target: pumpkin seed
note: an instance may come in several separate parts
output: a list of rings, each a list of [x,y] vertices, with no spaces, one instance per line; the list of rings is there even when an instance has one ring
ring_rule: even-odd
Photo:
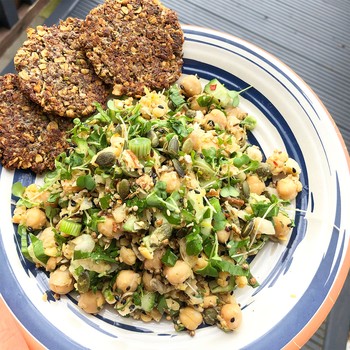
[[[270,166],[266,163],[261,163],[256,171],[256,173],[259,177],[264,178],[270,177],[272,175]]]
[[[178,154],[179,150],[179,141],[177,136],[173,136],[171,140],[169,142],[167,148],[168,153],[175,156],[176,155]]]
[[[249,199],[250,195],[250,190],[249,185],[247,181],[244,181],[242,184],[242,190],[243,198],[248,199]]]
[[[151,146],[153,147],[157,147],[159,144],[159,139],[156,133],[152,130],[150,130],[147,134],[147,139],[148,137],[151,141]]]
[[[217,319],[218,311],[217,313],[216,309],[211,307],[204,310],[203,315],[204,322],[209,325],[213,325],[216,323]]]
[[[129,194],[130,192],[130,184],[128,180],[126,179],[122,179],[117,185],[117,191],[121,198],[122,199],[124,200]]]
[[[185,114],[186,116],[190,118],[194,118],[196,115],[196,111],[194,110],[188,109]]]
[[[177,159],[172,159],[172,161],[174,168],[180,177],[184,177],[185,175],[185,173],[180,163]]]
[[[88,291],[90,287],[90,276],[87,270],[85,270],[78,276],[77,283],[77,288],[80,293],[84,293]]]
[[[193,141],[191,139],[187,139],[183,144],[182,147],[182,151],[187,154],[189,154],[193,149]]]
[[[140,176],[138,172],[139,171],[133,170],[129,170],[124,167],[122,167],[123,174],[126,176],[135,178]]]
[[[244,238],[250,236],[254,229],[254,220],[250,220],[245,223],[241,230],[241,237]]]
[[[95,161],[100,167],[110,167],[114,165],[116,158],[114,153],[113,152],[105,151],[107,152],[102,152],[99,154],[98,155]]]

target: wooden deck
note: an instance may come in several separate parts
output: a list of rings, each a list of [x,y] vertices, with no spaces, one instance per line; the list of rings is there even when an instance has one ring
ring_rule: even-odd
[[[289,66],[308,83],[321,99],[338,125],[346,142],[348,150],[350,150],[350,116],[348,103],[350,91],[350,1],[346,0],[225,0],[206,1],[185,0],[164,0],[163,3],[177,11],[182,22],[189,24],[194,24],[224,31],[246,40],[266,50],[280,59]]]

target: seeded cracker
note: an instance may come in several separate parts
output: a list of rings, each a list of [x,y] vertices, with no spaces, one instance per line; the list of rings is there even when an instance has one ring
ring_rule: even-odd
[[[19,89],[18,77],[13,74],[8,74],[0,77],[0,158],[1,162],[5,168],[13,169],[17,168],[30,169],[37,173],[41,173],[46,170],[53,170],[55,157],[66,150],[69,146],[64,133],[72,127],[70,119],[67,119],[45,115],[40,107],[28,99]]]
[[[117,95],[126,94],[130,96],[139,96],[144,94],[144,87],[151,89],[160,89],[167,88],[179,78],[183,62],[182,57],[182,47],[184,39],[182,30],[175,12],[165,7],[158,0],[106,0],[105,3],[93,9],[86,18],[82,27],[82,34],[81,39],[87,55],[93,65],[98,76],[108,84],[114,84],[113,93]]]
[[[97,76],[81,48],[79,40],[82,19],[69,18],[56,26],[49,27],[39,26],[35,29],[28,29],[27,34],[28,38],[15,56],[14,61],[20,80],[20,88],[28,95],[31,100],[41,105],[46,112],[72,118],[91,115],[95,111],[94,102],[105,103],[108,96],[108,88]]]

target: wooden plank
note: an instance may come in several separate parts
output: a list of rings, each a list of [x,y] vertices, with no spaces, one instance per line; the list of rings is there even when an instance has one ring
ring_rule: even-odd
[[[0,0],[0,27],[3,26],[9,29],[10,28],[18,21],[18,18],[16,6],[14,1],[12,1]]]
[[[204,2],[196,3],[198,10],[206,11],[210,14],[212,18],[217,18],[219,23],[226,21],[230,21],[232,25],[237,25],[249,31],[254,32],[274,42],[282,47],[293,49],[298,54],[311,60],[315,60],[326,68],[337,70],[348,70],[348,61],[349,53],[345,50],[339,50],[335,56],[333,51],[340,48],[331,40],[324,42],[321,35],[317,38],[308,36],[302,31],[298,30],[297,24],[287,26],[288,18],[281,18],[279,21],[273,20],[267,15],[256,11],[255,6],[251,5],[251,7],[247,5],[250,1],[241,2],[221,0],[216,0],[216,4],[215,9],[206,7]],[[220,15],[216,12],[217,7],[223,9]],[[226,16],[227,13],[234,13],[234,16]],[[187,2],[195,3],[195,0]]]
[[[0,28],[0,43],[1,41],[0,50],[0,57],[6,50],[26,28],[43,7],[47,4],[49,0],[38,0],[32,5],[23,4],[18,10],[18,15],[19,19],[15,25],[9,30],[4,28]]]
[[[315,39],[311,40],[304,34],[292,29],[294,25],[290,24],[290,28],[281,28],[283,23],[288,21],[291,16],[295,15],[301,20],[303,14],[294,14],[299,9],[295,8],[293,13],[288,12],[284,0],[270,0],[280,7],[278,15],[282,18],[271,27],[270,23],[264,25],[265,17],[269,13],[270,17],[277,16],[268,9],[266,13],[255,11],[259,7],[256,2],[252,3],[248,0],[240,3],[251,3],[252,8],[247,10],[243,5],[235,7],[235,0],[229,2],[221,0],[215,2],[215,9],[211,6],[209,1],[203,0],[200,3],[194,0],[181,0],[175,1],[163,0],[164,4],[177,12],[182,23],[193,24],[214,29],[232,34],[248,41],[264,49],[280,59],[289,66],[306,81],[324,103],[335,120],[347,142],[348,147],[350,150],[350,126],[347,119],[348,111],[348,93],[350,89],[350,71],[348,55],[343,53],[340,48],[318,43],[317,38],[323,33],[314,33]],[[331,32],[335,36],[340,30],[336,27]],[[258,0],[260,4],[266,0]],[[299,40],[302,34],[304,40]]]

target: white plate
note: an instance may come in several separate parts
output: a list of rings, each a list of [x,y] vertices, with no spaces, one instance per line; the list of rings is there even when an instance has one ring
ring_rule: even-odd
[[[348,272],[350,254],[349,243],[350,183],[348,154],[334,123],[325,108],[308,86],[286,66],[268,53],[238,38],[214,31],[185,25],[184,73],[194,73],[205,79],[217,78],[231,89],[240,90],[249,85],[254,86],[242,94],[241,106],[259,119],[250,142],[258,144],[268,156],[275,149],[284,149],[301,165],[303,189],[296,201],[295,226],[287,245],[269,243],[253,261],[253,273],[261,285],[258,289],[246,288],[237,292],[237,297],[243,308],[243,324],[237,332],[226,334],[215,327],[205,327],[196,331],[195,337],[189,337],[186,332],[176,333],[170,323],[148,324],[118,317],[109,310],[95,316],[87,315],[78,309],[74,296],[62,297],[60,301],[43,301],[42,296],[49,289],[46,273],[37,270],[21,256],[16,228],[11,224],[11,184],[20,180],[26,185],[36,180],[30,172],[19,171],[13,172],[0,168],[0,206],[1,210],[0,235],[0,291],[7,304],[24,328],[42,345],[50,349],[68,350],[81,349],[182,349],[192,348],[210,349],[222,347],[236,349],[293,349],[304,344],[326,317],[339,293]]]

